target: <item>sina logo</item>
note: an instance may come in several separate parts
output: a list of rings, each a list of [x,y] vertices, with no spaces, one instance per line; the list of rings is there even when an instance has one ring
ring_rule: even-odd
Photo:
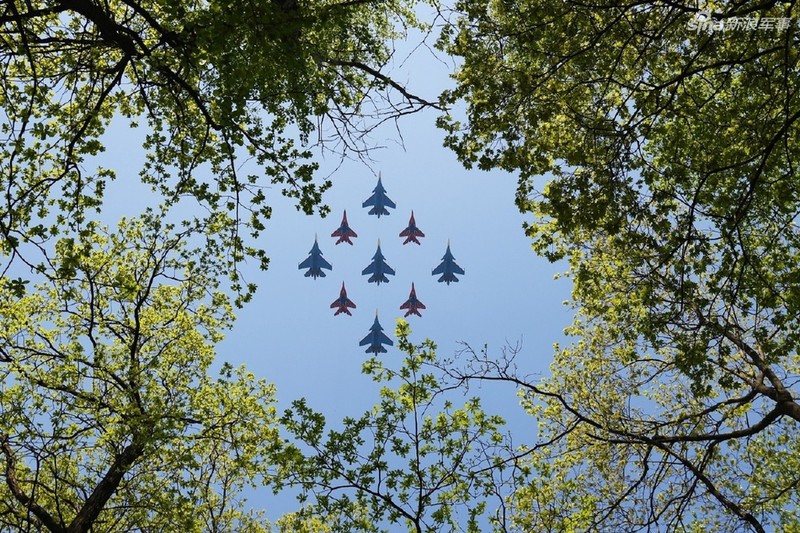
[[[719,29],[724,30],[724,23],[720,20],[714,20],[711,10],[705,9],[701,9],[693,15],[692,19],[688,22],[688,29],[691,31],[697,31],[698,33],[702,31],[708,32],[712,32]]]
[[[695,13],[694,18],[700,23],[712,20],[712,14],[710,10],[704,9]]]

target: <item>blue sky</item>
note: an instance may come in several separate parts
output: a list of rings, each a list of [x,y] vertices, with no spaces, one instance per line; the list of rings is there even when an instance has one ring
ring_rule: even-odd
[[[357,344],[368,331],[377,309],[382,326],[391,334],[413,281],[419,298],[428,306],[421,317],[408,317],[415,339],[431,338],[439,344],[441,355],[452,355],[460,341],[497,350],[506,342],[523,341],[525,367],[532,372],[545,372],[550,361],[551,347],[568,321],[563,302],[567,297],[568,282],[552,280],[558,268],[535,256],[521,228],[523,218],[513,205],[516,180],[507,174],[465,171],[441,145],[441,134],[432,127],[432,117],[419,116],[411,136],[406,132],[406,149],[385,150],[376,158],[387,193],[398,206],[389,216],[371,217],[361,205],[375,186],[377,176],[361,164],[344,165],[336,174],[333,187],[326,199],[333,212],[327,218],[299,214],[289,202],[280,200],[261,243],[271,258],[269,271],[248,274],[260,286],[256,298],[240,314],[236,328],[220,347],[220,356],[232,362],[242,362],[277,384],[281,400],[305,396],[314,404],[346,412],[348,405],[359,410],[368,406],[360,394],[342,394],[361,390],[360,363],[369,356]],[[312,246],[316,233],[323,255],[334,267],[325,278],[306,278],[298,267]],[[448,238],[457,261],[466,271],[460,282],[446,285],[430,274],[445,252]],[[378,239],[388,264],[397,271],[388,284],[369,283],[361,273],[374,255]],[[329,307],[344,280],[350,298],[358,305],[351,316],[335,316]],[[405,227],[413,208],[418,226],[426,233],[421,245],[404,244],[398,235]],[[358,233],[353,245],[339,244],[329,235],[337,228],[345,208],[352,228]],[[394,350],[381,357],[401,357]]]
[[[314,405],[327,407],[333,419],[369,408],[378,398],[362,394],[372,386],[359,370],[368,356],[358,344],[372,324],[376,312],[390,337],[414,281],[418,297],[427,307],[422,317],[409,316],[414,340],[429,338],[438,343],[440,355],[451,356],[462,341],[497,352],[507,342],[523,342],[522,365],[527,372],[547,373],[553,345],[570,319],[563,302],[569,297],[569,281],[552,279],[565,265],[554,266],[534,255],[522,229],[523,218],[514,205],[517,178],[509,173],[467,171],[443,145],[444,134],[433,125],[438,114],[434,110],[408,116],[377,130],[371,141],[381,147],[371,152],[372,163],[319,158],[322,176],[332,171],[333,187],[324,198],[332,213],[326,218],[301,215],[287,199],[276,197],[272,219],[260,242],[271,258],[269,271],[252,274],[260,289],[252,304],[240,313],[236,329],[220,348],[220,357],[240,360],[276,384],[282,403],[303,395]],[[448,77],[454,66],[446,64],[424,47],[405,52],[419,37],[410,36],[407,44],[399,43],[392,76],[418,94],[432,100],[451,83]],[[316,233],[325,258],[334,266],[325,278],[307,279],[297,267],[312,247]],[[368,283],[361,273],[374,255],[378,239],[387,262],[398,273],[386,284]],[[372,193],[379,172],[388,195],[398,206],[387,216],[370,216],[361,205]],[[466,272],[459,283],[441,284],[431,274],[445,252],[448,240],[457,262]],[[336,243],[330,235],[339,225],[343,209],[347,211],[350,225],[358,234],[353,246]],[[343,280],[356,307],[352,316],[336,315],[329,305],[338,295]],[[424,237],[421,245],[403,244],[398,234],[406,227],[412,209]],[[392,349],[382,357],[400,359],[400,353]]]
[[[500,172],[467,171],[457,162],[454,154],[442,146],[443,133],[433,126],[438,113],[431,111],[403,118],[398,124],[402,142],[393,123],[374,132],[373,143],[383,147],[371,152],[372,163],[319,156],[321,177],[330,173],[334,184],[323,200],[332,210],[327,218],[303,215],[276,188],[268,198],[274,214],[257,243],[268,252],[271,267],[264,272],[249,264],[244,269],[248,279],[259,286],[253,301],[237,312],[238,322],[217,349],[219,363],[245,364],[254,374],[276,384],[280,409],[303,396],[334,425],[345,416],[358,416],[378,402],[377,385],[361,373],[362,364],[369,356],[359,344],[372,325],[376,309],[387,334],[391,337],[413,281],[419,298],[427,307],[422,317],[409,317],[413,340],[434,339],[440,356],[451,357],[464,341],[477,349],[487,345],[491,355],[498,355],[506,343],[523,345],[517,361],[523,374],[547,375],[553,342],[561,340],[571,315],[563,302],[569,297],[570,283],[565,279],[554,281],[554,275],[565,268],[535,256],[521,227],[525,219],[514,206],[516,176]],[[138,214],[150,200],[137,175],[142,163],[141,132],[113,127],[103,162],[117,169],[119,179],[109,187],[105,217],[116,222],[119,216]],[[469,393],[482,395],[486,412],[504,415],[518,443],[535,435],[534,422],[522,413],[512,388],[492,385]],[[433,99],[447,83],[447,66],[435,60],[423,49],[395,73],[417,93]],[[334,266],[325,278],[306,278],[298,267],[312,247],[316,233],[325,258]],[[372,285],[361,273],[374,255],[378,238],[387,263],[397,271],[388,284]],[[373,217],[360,204],[371,195],[379,172],[388,195],[397,205],[389,216]],[[467,271],[458,283],[446,285],[430,274],[445,253],[448,240],[458,264]],[[297,507],[291,498],[273,498],[270,493],[254,504],[267,508],[271,519]],[[335,316],[329,306],[338,295],[343,280],[356,307],[352,316]],[[418,227],[426,234],[421,245],[403,245],[398,233],[404,229],[413,209]],[[351,226],[358,234],[353,245],[339,244],[329,235],[338,227],[345,208]],[[381,358],[398,366],[403,356],[394,346]]]
[[[406,149],[387,149],[376,155],[375,169],[379,169],[388,195],[398,206],[389,216],[371,217],[361,205],[376,185],[376,176],[361,164],[346,165],[334,176],[334,186],[326,198],[333,211],[326,218],[304,216],[287,201],[279,201],[261,243],[271,258],[269,270],[251,274],[259,289],[251,304],[239,311],[235,328],[218,348],[219,359],[245,365],[277,386],[280,407],[287,407],[293,399],[304,397],[335,426],[346,416],[358,416],[378,402],[377,385],[361,373],[361,365],[369,356],[358,344],[372,326],[376,309],[387,334],[393,337],[395,321],[405,313],[399,309],[414,282],[418,298],[427,306],[420,317],[408,317],[415,343],[429,337],[438,344],[438,355],[451,357],[464,341],[478,349],[488,344],[490,354],[497,355],[506,343],[523,343],[518,362],[523,373],[546,375],[552,358],[552,342],[563,339],[562,330],[569,322],[569,312],[562,302],[569,297],[569,281],[552,279],[560,268],[534,255],[521,227],[524,219],[513,204],[516,178],[499,172],[488,173],[464,170],[449,151],[441,147],[442,134],[433,127],[433,114],[405,122]],[[512,387],[495,385],[469,391],[482,396],[486,411],[503,415],[518,443],[535,437],[535,422],[521,411]],[[325,278],[305,278],[297,264],[306,258],[317,233],[323,255],[334,267]],[[387,263],[397,271],[388,284],[371,284],[361,273],[374,255],[378,238]],[[467,273],[448,286],[431,275],[445,251],[448,239],[457,262]],[[352,228],[359,234],[352,245],[336,243],[330,235],[338,226],[345,208]],[[352,316],[336,315],[329,305],[338,296],[342,281],[346,283],[348,295],[357,305]],[[425,234],[420,246],[403,243],[398,234],[405,228],[412,208],[418,225]],[[262,502],[271,518],[296,507],[294,501],[265,494]],[[394,346],[380,356],[388,364],[399,364],[403,356]]]

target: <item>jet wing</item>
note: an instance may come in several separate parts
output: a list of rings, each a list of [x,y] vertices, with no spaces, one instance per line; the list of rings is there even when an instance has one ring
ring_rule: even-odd
[[[443,274],[445,273],[445,263],[443,262],[432,271],[432,275]]]
[[[324,268],[330,270],[332,270],[332,265],[326,261],[323,257],[319,257],[319,267],[320,269]]]
[[[373,334],[369,333],[365,338],[360,341],[359,346],[364,346],[370,344],[372,344],[372,340]]]
[[[376,332],[372,331],[360,341],[359,346],[370,346],[367,352],[376,350],[381,353],[385,353],[386,349],[381,345],[386,344],[393,347],[393,341],[382,332]]]
[[[352,229],[348,228],[340,228],[331,233],[331,237],[357,237],[357,235]]]
[[[375,271],[375,262],[371,262],[362,272],[362,275],[373,274]]]
[[[395,271],[389,265],[385,264],[384,265],[384,273],[387,274],[391,275],[395,275]]]
[[[402,237],[407,237],[412,236],[419,237],[423,237],[425,236],[423,232],[416,228],[406,228],[406,229],[401,232],[400,232],[399,236]]]
[[[362,207],[364,207],[375,206],[375,205],[377,198],[378,193],[373,193],[369,198],[362,203]]]
[[[384,202],[384,206],[392,208],[396,208],[396,204],[394,202],[384,195],[384,199],[383,197]]]
[[[314,259],[310,256],[307,258],[298,265],[298,269],[312,268],[312,259]]]
[[[453,262],[452,268],[452,272],[456,274],[464,275],[466,273],[465,272],[461,267],[454,263]]]

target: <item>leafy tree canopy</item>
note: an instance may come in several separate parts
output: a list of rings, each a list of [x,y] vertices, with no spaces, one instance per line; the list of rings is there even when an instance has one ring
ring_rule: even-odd
[[[675,360],[696,383],[699,394],[715,369],[706,355],[726,337],[728,347],[720,346],[723,362],[743,331],[768,364],[796,352],[800,298],[797,293],[798,185],[794,171],[798,155],[797,34],[793,31],[693,31],[688,28],[697,8],[656,3],[544,3],[525,1],[496,3],[487,11],[468,1],[458,5],[466,12],[457,29],[446,35],[445,47],[465,60],[457,75],[459,87],[445,96],[450,100],[464,97],[469,107],[464,125],[446,116],[441,122],[450,132],[449,143],[467,164],[519,170],[518,206],[538,217],[528,228],[536,249],[551,259],[570,258],[577,302],[593,317],[601,317],[628,341],[641,337],[656,348],[673,348],[681,354]],[[792,17],[791,4],[720,6],[714,17]],[[553,176],[541,190],[534,189],[536,177],[549,173]]]
[[[19,244],[41,246],[46,239],[62,232],[86,232],[87,210],[100,207],[105,186],[118,169],[93,167],[92,157],[105,150],[103,136],[112,120],[146,125],[144,148],[148,160],[140,174],[168,206],[190,197],[203,208],[189,213],[188,218],[208,216],[220,225],[216,237],[226,243],[232,265],[248,253],[266,262],[265,252],[246,245],[238,230],[244,223],[256,236],[271,213],[265,195],[273,184],[311,214],[330,182],[314,180],[310,146],[320,144],[345,152],[364,149],[366,133],[378,122],[433,105],[414,95],[383,72],[391,58],[390,40],[417,23],[411,2],[257,0],[242,2],[163,0],[67,0],[9,1],[0,6],[0,110],[0,178],[4,195],[0,211],[0,251],[16,256],[24,252]],[[257,164],[251,175],[241,172],[244,159]]]
[[[576,344],[558,350],[551,380],[538,384],[517,375],[513,368],[489,364],[460,377],[505,378],[531,394],[531,409],[546,420],[544,436],[562,444],[538,464],[543,475],[560,481],[546,487],[544,480],[528,489],[528,509],[549,509],[561,518],[548,524],[557,529],[642,529],[665,524],[685,530],[790,527],[794,520],[780,509],[797,509],[799,476],[792,457],[797,454],[800,305],[800,227],[799,141],[798,12],[793,2],[726,2],[703,5],[658,2],[498,0],[490,3],[457,1],[455,13],[439,44],[462,59],[454,89],[443,96],[446,103],[465,102],[465,116],[445,115],[439,123],[448,131],[448,144],[468,166],[497,167],[520,173],[517,206],[534,217],[527,228],[535,250],[551,260],[567,259],[574,286]],[[711,12],[710,25],[698,25],[700,10]],[[532,520],[542,530],[546,513]]]
[[[505,524],[507,481],[521,474],[504,460],[512,453],[509,437],[502,432],[503,419],[484,412],[477,397],[470,398],[459,409],[446,397],[447,387],[437,377],[435,345],[428,340],[417,346],[410,341],[410,327],[400,319],[396,332],[404,359],[398,370],[374,357],[365,362],[363,372],[381,385],[380,402],[361,416],[343,420],[341,429],[327,430],[325,418],[302,401],[296,401],[281,419],[296,449],[296,461],[284,464],[286,476],[281,478],[302,488],[301,501],[308,503],[300,512],[284,516],[279,523],[281,531],[336,532],[457,532],[502,531]]]
[[[413,1],[263,1],[11,0],[0,5],[0,258],[0,530],[109,531],[263,531],[269,525],[240,498],[244,486],[272,482],[275,468],[287,462],[277,428],[273,387],[242,369],[223,364],[219,378],[209,376],[215,345],[233,322],[231,301],[219,281],[230,276],[238,305],[249,297],[255,286],[243,286],[236,265],[249,254],[267,263],[266,254],[242,235],[258,236],[270,214],[267,195],[271,186],[295,200],[302,211],[326,213],[320,196],[331,184],[314,178],[313,147],[361,155],[371,129],[383,121],[433,105],[388,77],[392,40],[417,25]],[[111,229],[100,223],[105,188],[125,162],[112,169],[97,167],[111,122],[144,129],[145,162],[139,178],[154,190],[153,203]]]
[[[218,273],[184,260],[191,233],[140,219],[125,220],[114,233],[93,224],[91,237],[80,244],[80,255],[63,244],[53,256],[58,264],[70,263],[61,273],[21,294],[5,279],[0,284],[0,442],[3,482],[0,486],[0,527],[7,531],[46,530],[53,532],[129,531],[262,531],[263,519],[244,507],[238,496],[245,485],[268,482],[283,444],[278,435],[273,387],[240,368],[223,365],[219,379],[208,376],[215,345],[232,322],[230,301],[218,288]]]

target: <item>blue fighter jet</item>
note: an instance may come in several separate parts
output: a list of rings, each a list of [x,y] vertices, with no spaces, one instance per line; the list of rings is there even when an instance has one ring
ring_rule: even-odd
[[[446,282],[448,285],[452,282],[458,282],[459,280],[455,274],[464,275],[465,271],[460,266],[456,264],[454,257],[450,250],[450,242],[448,241],[446,252],[441,263],[432,271],[432,275],[442,274],[441,275],[437,282]]]
[[[389,215],[387,208],[396,208],[395,203],[386,196],[386,191],[382,185],[380,174],[379,175],[378,182],[371,196],[367,200],[363,202],[362,207],[373,207],[368,213],[369,215],[377,215],[379,219],[381,215]]]
[[[349,227],[345,209],[341,223],[338,229],[334,231],[331,235],[331,237],[339,237],[335,244],[337,245],[343,242],[353,245],[351,238],[356,238],[357,234]]]
[[[395,275],[395,271],[386,263],[380,247],[380,240],[378,240],[377,250],[372,259],[372,262],[362,271],[362,275],[372,274],[368,280],[369,284],[373,282],[379,285],[381,282],[388,283],[389,279],[385,275]]]
[[[393,346],[393,341],[383,333],[383,329],[379,322],[377,312],[376,310],[375,320],[371,328],[369,333],[360,341],[359,346],[368,346],[364,353],[372,353],[376,354],[388,352],[383,345]]]
[[[322,257],[322,253],[318,245],[316,234],[315,237],[315,241],[313,246],[309,253],[309,257],[299,264],[298,269],[309,269],[304,275],[315,279],[318,277],[324,277],[327,275],[321,270],[323,269],[332,270],[332,266]]]
[[[410,243],[408,242],[413,242],[419,245],[421,244],[418,239],[425,236],[424,234],[416,225],[415,218],[412,210],[409,222],[407,228],[402,231],[399,235],[401,237],[407,237],[403,243],[404,245]]]

